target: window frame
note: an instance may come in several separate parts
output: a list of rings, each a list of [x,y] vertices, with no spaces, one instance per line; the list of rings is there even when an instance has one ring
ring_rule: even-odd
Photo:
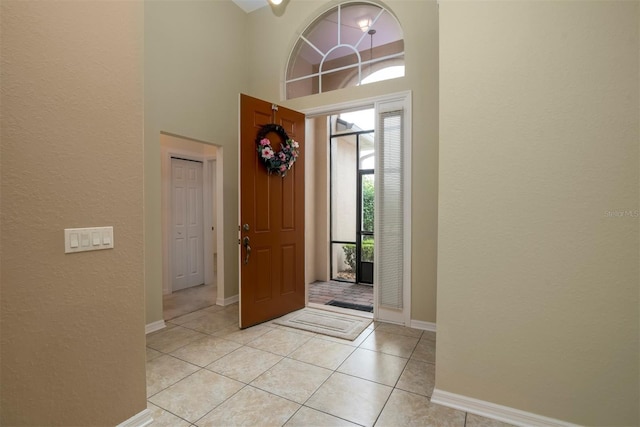
[[[350,0],[332,6],[318,14],[313,20],[300,31],[290,51],[284,71],[283,88],[283,99],[288,100],[306,96],[319,94],[341,89],[347,87],[361,85],[362,80],[375,71],[394,65],[405,65],[404,32],[398,19],[388,8],[378,2],[367,0]],[[397,26],[400,38],[396,41],[402,41],[402,51],[364,60],[359,49],[369,33],[364,31],[355,44],[342,43],[341,35],[342,9],[359,4],[365,4],[380,8],[376,15],[371,20],[368,28],[374,27],[383,14],[388,14],[393,20]],[[307,37],[308,33],[323,21],[328,14],[332,14],[335,10],[337,14],[337,43],[324,52],[319,48]],[[302,48],[305,44],[312,49],[322,57],[318,65],[318,70],[299,76],[289,78],[298,60]],[[357,59],[355,63],[324,70],[327,60],[336,49],[351,49]],[[323,90],[323,78],[334,73],[342,72],[346,70],[354,70],[349,75],[343,78],[341,83],[329,90]],[[290,85],[306,80],[310,82],[309,93],[290,95]],[[363,73],[363,68],[369,66],[369,73]]]

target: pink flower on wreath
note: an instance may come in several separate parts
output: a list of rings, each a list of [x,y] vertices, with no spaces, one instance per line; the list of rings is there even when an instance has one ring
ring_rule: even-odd
[[[299,149],[299,143],[294,140],[292,140],[292,146],[297,149],[298,147]]]
[[[280,152],[279,154],[278,152],[278,156],[281,161],[284,161],[286,158],[286,156],[284,152]]]
[[[272,158],[274,155],[274,154],[273,150],[269,147],[268,146],[264,148],[263,148],[261,152],[262,157],[267,160]]]
[[[287,170],[287,166],[284,164],[282,164],[279,169],[281,173],[282,172],[285,172]]]

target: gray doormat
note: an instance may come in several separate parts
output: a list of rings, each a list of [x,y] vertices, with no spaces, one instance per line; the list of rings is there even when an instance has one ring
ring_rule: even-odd
[[[324,305],[327,305],[339,307],[373,313],[373,306],[356,304],[354,303],[345,302],[336,300],[331,300]]]
[[[372,319],[310,308],[305,308],[284,316],[273,321],[276,324],[348,340],[353,340],[372,323]]]

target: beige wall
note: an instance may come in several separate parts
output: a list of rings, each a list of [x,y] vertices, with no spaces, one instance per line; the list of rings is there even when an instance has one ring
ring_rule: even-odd
[[[306,193],[312,195],[315,199],[314,225],[315,227],[315,257],[311,267],[314,273],[314,280],[325,281],[330,280],[329,263],[329,216],[325,214],[329,208],[329,154],[327,117],[323,116],[312,119],[314,136],[316,142],[314,146],[315,151],[314,155],[315,185],[313,193]]]
[[[438,7],[436,1],[390,0],[385,3],[390,10],[395,13],[404,31],[405,43],[406,71],[404,78],[284,101],[281,96],[286,65],[289,53],[296,41],[297,36],[318,14],[337,3],[333,1],[315,0],[293,0],[287,5],[286,12],[279,17],[274,15],[270,8],[263,8],[250,14],[247,27],[250,31],[248,58],[249,80],[249,95],[280,103],[290,108],[301,110],[392,93],[411,90],[413,102],[412,229],[412,296],[411,319],[436,322],[437,209],[438,191]]]
[[[146,322],[150,323],[162,319],[161,186],[160,131],[166,132],[216,144],[222,147],[220,151],[224,176],[224,230],[217,230],[224,233],[224,294],[227,298],[238,294],[238,249],[237,238],[238,216],[238,95],[247,89],[248,75],[246,63],[246,46],[248,42],[247,15],[231,1],[145,1],[145,242],[147,305]]]
[[[143,9],[140,2],[93,2],[1,1],[2,54],[1,131],[2,142],[1,289],[1,398],[0,425],[115,425],[146,409],[144,333],[142,138],[143,126],[142,41]],[[64,229],[68,227],[113,226],[115,249],[64,255]]]
[[[440,91],[440,206],[438,266],[438,334],[436,388],[470,397],[584,425],[638,425],[638,285],[639,281],[638,158],[639,69],[638,2],[536,2],[445,1],[440,3]],[[609,211],[631,211],[629,216],[608,216]]]
[[[316,206],[315,188],[317,187],[317,179],[318,171],[316,167],[316,144],[323,142],[316,140],[314,131],[306,130],[304,159],[305,163],[305,263],[306,267],[305,272],[305,284],[313,283],[316,279],[315,266],[317,256],[317,252],[316,219],[319,215]]]
[[[305,251],[306,264],[305,279],[307,284],[317,281],[328,281],[328,266],[329,262],[328,255],[328,218],[326,214],[328,206],[328,171],[327,130],[327,117],[318,117],[307,121],[306,133],[305,170]]]
[[[335,183],[331,193],[333,199],[332,204],[334,211],[334,220],[332,224],[333,230],[333,240],[356,241],[357,201],[358,197],[357,192],[358,154],[356,148],[356,137],[352,135],[347,137],[333,138],[335,144],[335,148],[331,171],[333,175],[332,179]]]

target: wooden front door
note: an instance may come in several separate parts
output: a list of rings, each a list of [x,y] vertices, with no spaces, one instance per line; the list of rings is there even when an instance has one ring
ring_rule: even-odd
[[[304,158],[305,116],[301,113],[241,94],[240,107],[240,256],[240,327],[245,328],[283,315],[304,307],[305,296],[304,207]],[[277,173],[269,173],[257,150],[256,138],[263,125],[276,124],[282,126],[288,137],[299,143],[299,155],[290,170],[282,177]],[[281,149],[281,134],[271,132],[266,134],[276,155]]]

